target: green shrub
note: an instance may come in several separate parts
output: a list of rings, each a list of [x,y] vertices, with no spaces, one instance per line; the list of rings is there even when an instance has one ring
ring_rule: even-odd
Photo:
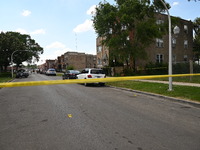
[[[70,65],[69,66],[68,65],[66,69],[69,70],[74,70],[74,67]]]
[[[145,67],[145,72],[144,73],[148,75],[161,75],[169,73],[168,72],[168,65],[163,63],[153,63],[152,62],[148,63]]]

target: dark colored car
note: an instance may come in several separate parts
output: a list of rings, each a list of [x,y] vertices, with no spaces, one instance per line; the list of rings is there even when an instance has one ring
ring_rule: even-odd
[[[25,70],[25,69],[21,69],[17,71],[16,74],[16,78],[23,78],[23,77],[27,78],[29,75],[28,71]]]
[[[77,79],[77,75],[81,72],[77,70],[67,70],[63,75],[63,77],[62,75],[63,80],[68,79]]]

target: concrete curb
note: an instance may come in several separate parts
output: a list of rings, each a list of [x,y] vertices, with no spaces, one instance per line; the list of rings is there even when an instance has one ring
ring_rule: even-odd
[[[122,90],[127,91],[133,92],[146,95],[150,96],[154,96],[159,98],[163,98],[174,102],[177,102],[191,105],[195,107],[200,108],[200,103],[198,102],[187,100],[176,98],[163,95],[152,93],[142,91],[134,90],[126,88],[117,87],[111,86],[107,86],[109,87]]]

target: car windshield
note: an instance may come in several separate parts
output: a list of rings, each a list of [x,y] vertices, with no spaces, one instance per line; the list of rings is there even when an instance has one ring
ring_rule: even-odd
[[[91,70],[91,74],[104,74],[104,71],[102,70],[93,69],[95,70]]]
[[[21,69],[16,72],[25,72],[25,70]]]

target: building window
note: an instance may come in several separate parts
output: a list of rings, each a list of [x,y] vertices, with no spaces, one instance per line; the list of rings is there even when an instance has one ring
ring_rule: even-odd
[[[127,30],[127,26],[126,25],[122,25],[121,30],[124,31],[122,30]]]
[[[174,37],[172,40],[172,47],[175,47],[176,45],[176,39]]]
[[[158,19],[157,21],[156,19],[156,24],[159,24],[157,25],[162,24],[164,23],[164,20]]]
[[[131,37],[127,36],[127,40],[130,40],[130,38]]]
[[[184,25],[184,31],[187,35],[188,31],[188,26],[186,25]]]
[[[187,49],[188,47],[188,40],[184,40],[184,48]]]
[[[156,38],[156,47],[164,47],[163,44],[164,46],[163,42],[164,43],[162,39],[160,39]]]
[[[97,61],[98,65],[102,65],[101,59],[99,57],[98,59],[98,63]]]
[[[187,61],[188,60],[188,56],[186,55],[184,55],[184,61]]]
[[[101,52],[102,50],[102,46],[97,46],[97,53]]]
[[[158,63],[162,63],[163,61],[163,55],[161,54],[157,54],[156,57],[156,62]]]
[[[109,34],[112,34],[113,32],[112,28],[109,29]]]
[[[176,62],[176,55],[173,55],[172,60],[175,64]]]

